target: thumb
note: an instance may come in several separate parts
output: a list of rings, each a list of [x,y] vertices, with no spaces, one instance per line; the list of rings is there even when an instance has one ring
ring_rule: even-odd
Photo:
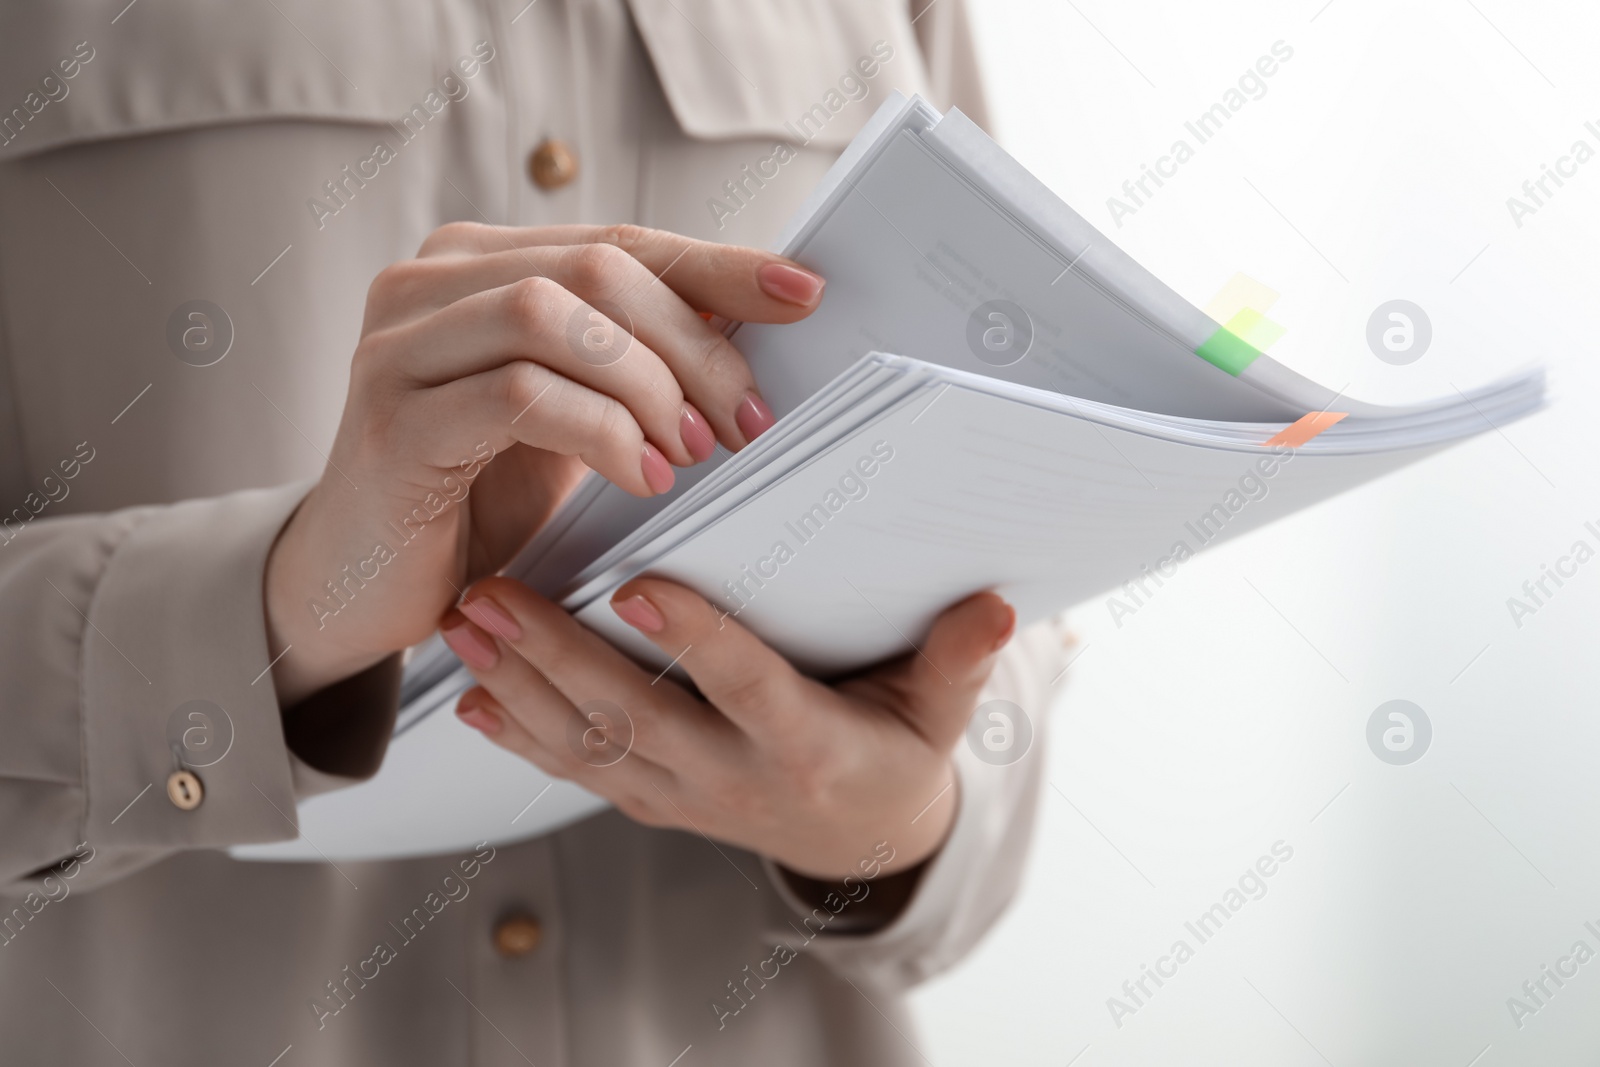
[[[997,594],[983,591],[947,609],[935,621],[921,651],[906,662],[900,688],[905,702],[903,714],[929,741],[941,747],[954,742],[964,730],[978,694],[990,676],[997,656],[1015,630],[1016,614],[1013,608]]]

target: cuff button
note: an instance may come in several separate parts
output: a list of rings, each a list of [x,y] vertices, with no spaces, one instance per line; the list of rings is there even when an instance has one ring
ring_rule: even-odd
[[[184,811],[192,811],[202,803],[204,792],[202,784],[196,775],[188,770],[173,772],[166,781],[167,795],[174,806]]]

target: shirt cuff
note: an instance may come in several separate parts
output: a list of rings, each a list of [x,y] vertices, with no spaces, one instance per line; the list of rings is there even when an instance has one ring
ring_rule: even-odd
[[[263,584],[266,559],[277,536],[310,487],[303,483],[151,508],[115,549],[98,583],[78,595],[64,589],[85,617],[81,704],[87,806],[85,838],[115,849],[177,850],[295,838],[295,786],[270,669]],[[186,799],[180,754],[199,783],[197,805]]]

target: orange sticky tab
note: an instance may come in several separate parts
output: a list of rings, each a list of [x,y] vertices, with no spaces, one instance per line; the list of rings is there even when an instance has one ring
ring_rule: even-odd
[[[1308,414],[1295,422],[1264,443],[1267,446],[1284,446],[1293,448],[1302,446],[1345,418],[1348,413],[1336,412],[1317,412]]]

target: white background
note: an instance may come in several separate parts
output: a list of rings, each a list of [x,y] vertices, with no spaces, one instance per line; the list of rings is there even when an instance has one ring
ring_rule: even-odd
[[[1518,629],[1506,601],[1568,550],[1600,512],[1596,467],[1594,331],[1600,159],[1590,162],[1519,228],[1505,202],[1581,138],[1600,149],[1585,120],[1600,120],[1599,15],[1589,6],[1492,0],[1247,2],[972,0],[1001,140],[1082,215],[1200,306],[1239,270],[1283,294],[1268,316],[1289,328],[1273,354],[1329,385],[1374,400],[1452,392],[1533,360],[1551,368],[1554,408],[1196,559],[1119,629],[1101,603],[1073,613],[1085,649],[1052,716],[1046,789],[1034,852],[1017,905],[968,960],[916,993],[919,1050],[930,1064],[1562,1065],[1600,1062],[1600,958],[1589,962],[1518,1028],[1506,1002],[1580,939],[1600,951],[1584,920],[1600,925],[1600,730],[1599,559],[1589,562]],[[1255,99],[1119,229],[1105,203],[1184,131],[1279,39],[1295,50]],[[1187,931],[1183,930],[1280,838],[1294,857],[1134,1015],[1115,1026],[1106,1001]],[[1433,343],[1420,361],[1400,368],[1377,360],[1364,342],[1368,315],[1393,297],[1416,301],[1432,319]],[[1420,762],[1391,767],[1368,750],[1365,723],[1381,702],[1411,699],[1431,717],[1435,737]]]

